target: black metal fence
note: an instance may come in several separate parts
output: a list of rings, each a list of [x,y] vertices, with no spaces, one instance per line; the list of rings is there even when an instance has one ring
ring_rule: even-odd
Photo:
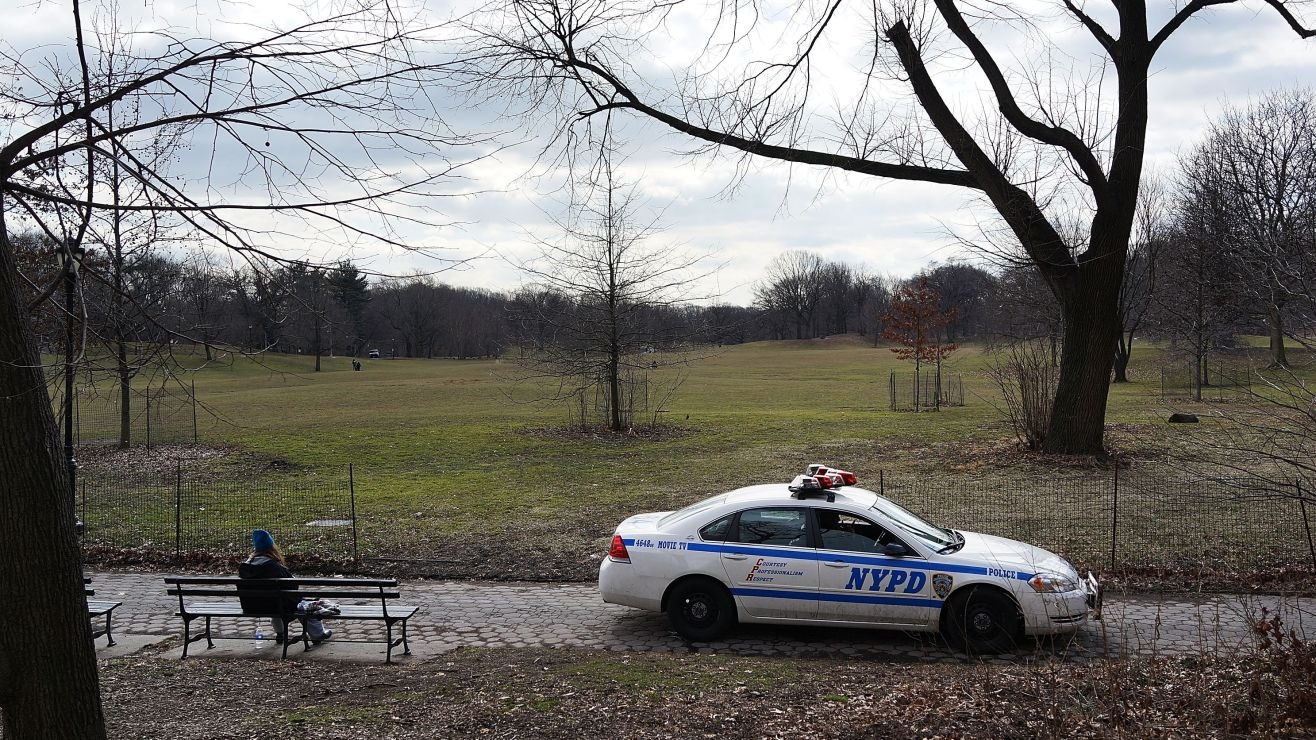
[[[175,554],[176,559],[192,551],[240,554],[250,550],[250,533],[257,527],[273,532],[282,549],[331,560],[359,559],[354,470],[349,465],[346,480],[327,480],[297,476],[280,478],[254,477],[248,480],[222,480],[190,474],[180,462],[171,470],[152,470],[82,476],[79,497],[80,515],[85,524],[84,544]]]
[[[1106,473],[1046,479],[949,479],[883,475],[879,485],[886,495],[911,510],[945,526],[1016,539],[1052,550],[1088,567],[1116,569],[1147,566],[1233,570],[1281,566],[1316,567],[1316,544],[1313,537],[1316,500],[1297,483],[1282,487],[1265,487],[1252,480],[1201,480],[1165,476],[1165,471],[1115,469]]]
[[[1220,402],[1244,400],[1251,396],[1253,368],[1243,360],[1235,359],[1227,361],[1223,359],[1201,363],[1200,372],[1196,362],[1191,360],[1164,365],[1160,369],[1160,394],[1161,398],[1192,399]]]
[[[965,402],[964,388],[961,376],[941,373],[934,368],[914,373],[900,373],[892,370],[889,377],[889,410],[894,411],[907,411],[933,409],[949,406],[963,406]]]
[[[1176,570],[1234,571],[1289,566],[1316,568],[1316,498],[1298,482],[1290,486],[1263,486],[1258,481],[1189,479],[1166,472],[1164,468],[1077,472],[1046,477],[935,477],[884,473],[862,483],[938,524],[1024,541],[1060,553],[1081,566],[1109,570],[1152,566]],[[352,465],[337,479],[301,474],[236,481],[193,475],[181,464],[172,469],[82,476],[80,511],[86,526],[85,544],[185,555],[194,551],[239,554],[248,550],[251,529],[269,528],[286,550],[330,560],[359,560],[358,527],[355,475]],[[398,555],[422,559],[435,555],[434,544],[423,536]],[[393,527],[396,523],[372,519],[371,527]]]

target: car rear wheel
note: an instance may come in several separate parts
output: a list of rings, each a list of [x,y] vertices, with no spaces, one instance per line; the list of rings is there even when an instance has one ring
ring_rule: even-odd
[[[700,578],[685,581],[675,586],[668,596],[667,613],[674,630],[684,638],[691,641],[706,642],[718,639],[728,631],[736,621],[736,614],[733,600],[723,585],[710,579]]]
[[[1016,646],[1021,635],[1021,619],[1018,609],[1011,598],[1003,592],[990,588],[970,587],[952,596],[946,605],[942,623],[943,634],[952,645],[971,653],[995,654],[1009,651]]]

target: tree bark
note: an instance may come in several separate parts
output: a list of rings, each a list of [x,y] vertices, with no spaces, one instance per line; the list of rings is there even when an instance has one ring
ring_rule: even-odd
[[[1270,339],[1270,349],[1272,356],[1271,367],[1276,368],[1285,368],[1289,367],[1286,355],[1282,318],[1278,306],[1272,302],[1268,307],[1268,323]]]
[[[4,584],[6,608],[0,611],[0,733],[8,738],[105,738],[94,650],[84,596],[80,560],[74,527],[74,507],[60,450],[59,434],[25,311],[21,303],[16,267],[0,210],[0,420],[0,555],[0,583]]]
[[[1114,383],[1128,383],[1127,368],[1130,360],[1132,340],[1130,336],[1127,340],[1122,329],[1117,344],[1114,362]]]
[[[1100,316],[1092,307],[1082,306],[1068,312],[1064,329],[1064,347],[1049,427],[1042,446],[1043,452],[1059,454],[1098,454],[1103,451],[1104,421],[1116,339],[1111,320]]]

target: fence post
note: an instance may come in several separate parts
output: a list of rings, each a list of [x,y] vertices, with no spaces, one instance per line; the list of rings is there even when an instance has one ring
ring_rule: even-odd
[[[191,403],[192,415],[193,437],[193,443],[195,446],[198,442],[197,411],[196,409],[197,403],[195,384],[195,380],[191,379]]]
[[[1110,552],[1110,561],[1109,566],[1111,570],[1115,569],[1117,542],[1118,510],[1119,484],[1119,466],[1117,460],[1114,466],[1114,482],[1112,504],[1111,535]]]
[[[149,387],[148,387],[145,394],[146,410],[145,409],[146,421],[146,447],[149,452],[151,448],[151,395]]]
[[[175,495],[175,562],[181,562],[181,537],[182,533],[181,522],[181,497],[182,493],[181,484],[181,461],[176,466]]]
[[[352,526],[352,540],[353,562],[359,564],[358,535],[357,518],[355,504],[354,475],[354,467],[352,463],[349,463],[349,483],[350,507]]]
[[[879,493],[885,498],[884,475],[884,469],[879,469]]]
[[[895,372],[891,371],[889,375],[889,393],[890,409],[892,412],[896,411],[896,393],[897,395]]]
[[[1308,516],[1306,504],[1303,493],[1300,479],[1295,482],[1295,488],[1300,505],[1306,535],[1309,547],[1309,552],[1312,562],[1313,569],[1316,569],[1316,543],[1314,543],[1310,522]]]

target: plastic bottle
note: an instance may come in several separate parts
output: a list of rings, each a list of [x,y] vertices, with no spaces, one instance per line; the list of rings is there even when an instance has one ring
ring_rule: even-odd
[[[263,640],[264,638],[263,632],[258,630],[255,635],[255,639],[258,640]]]

